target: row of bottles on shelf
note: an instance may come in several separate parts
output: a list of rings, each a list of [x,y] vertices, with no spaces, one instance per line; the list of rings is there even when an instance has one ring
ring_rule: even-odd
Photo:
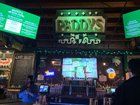
[[[0,68],[10,69],[11,67],[11,65],[0,65]]]
[[[70,96],[80,96],[78,97],[82,96],[93,97],[96,95],[96,90],[94,86],[93,87],[89,87],[88,84],[85,88],[85,86],[80,86],[82,87],[78,86],[80,87],[76,86],[69,85],[71,86],[61,85],[48,85],[50,86],[49,93],[50,95],[54,95],[58,96],[56,95]]]
[[[7,79],[8,80],[9,79],[8,75],[4,74],[1,74],[0,77],[0,79]]]
[[[21,88],[21,85],[13,85],[12,83],[11,88]]]
[[[62,90],[63,86],[61,85],[57,85],[55,86],[50,86],[50,95],[61,95]]]
[[[63,81],[63,84],[66,86],[71,86],[69,85],[76,86],[84,86],[82,87],[86,86],[85,87],[88,85],[89,86],[95,86],[95,84],[96,80],[94,81]]]
[[[74,86],[64,86],[62,90],[62,94],[65,95],[77,96],[82,97],[83,96],[87,96],[94,97],[96,95],[96,91],[95,87],[90,87],[87,86],[85,87],[86,86],[82,87],[78,86],[80,87]]]
[[[91,96],[92,97],[96,95],[96,91],[95,86],[87,86],[89,85],[83,86],[85,85],[81,86],[69,85],[60,84],[62,85],[58,84],[60,85],[57,84],[57,85],[50,84],[49,87],[49,94],[52,95],[59,95],[70,96],[68,95],[75,96]]]

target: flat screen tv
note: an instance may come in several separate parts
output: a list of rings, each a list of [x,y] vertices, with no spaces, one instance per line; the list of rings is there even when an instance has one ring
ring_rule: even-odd
[[[64,78],[68,78],[79,79],[89,79],[98,78],[97,67],[97,59],[95,58],[63,58],[62,70],[62,74]]]
[[[125,38],[130,38],[139,37],[140,35],[140,10],[138,10],[124,14],[123,15],[124,30],[125,34]]]
[[[6,32],[20,36],[27,37],[27,38],[36,39],[36,36],[40,20],[40,17],[30,13],[24,11],[2,3],[0,3],[0,30]]]
[[[47,93],[49,90],[49,86],[47,85],[40,85],[39,90],[39,92],[43,93]]]

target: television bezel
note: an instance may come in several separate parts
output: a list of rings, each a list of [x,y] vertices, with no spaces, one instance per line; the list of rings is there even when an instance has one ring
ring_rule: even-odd
[[[98,58],[96,57],[89,57],[91,58],[95,58],[96,59],[97,73],[97,78],[92,78],[88,79],[82,78],[81,79],[70,77],[64,77],[63,74],[63,59],[68,58],[90,58],[88,57],[64,57],[66,58],[62,58],[62,68],[61,73],[64,79],[65,78],[68,80],[76,80],[80,81],[87,80],[97,80],[99,78],[98,67]]]
[[[12,9],[12,8],[23,12],[25,13],[39,18],[37,26],[36,33],[33,37],[29,37],[31,36],[27,34],[24,34],[13,32],[9,30],[5,30],[4,28],[6,23],[4,25],[4,26],[0,31],[1,32],[7,33],[13,35],[11,36],[16,36],[25,38],[34,39],[34,41],[37,37],[38,32],[39,28],[39,26],[41,18],[40,16],[34,14],[23,10],[10,5],[8,5],[4,3],[2,3],[0,2],[1,5],[4,5]],[[7,16],[6,14],[6,19],[8,19]],[[4,21],[6,22],[6,20]],[[21,28],[22,30],[22,27]]]

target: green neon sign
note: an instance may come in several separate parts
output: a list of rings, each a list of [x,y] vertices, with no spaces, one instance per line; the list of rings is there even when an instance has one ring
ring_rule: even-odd
[[[59,38],[58,43],[63,44],[87,44],[87,45],[91,44],[89,45],[93,44],[93,45],[101,43],[101,39],[102,40],[106,37],[103,35],[98,35],[94,34],[96,35],[90,34],[72,34],[68,35],[70,34],[64,34],[66,35],[60,34],[62,35],[58,36]]]
[[[55,30],[57,34],[58,42],[58,43],[63,44],[69,44],[69,45],[73,44],[77,45],[78,44],[91,45],[91,44],[93,45],[101,43],[101,42],[104,38],[105,37],[103,33],[105,32],[105,19],[103,15],[103,11],[101,10],[93,10],[85,9],[81,10],[77,9],[79,10],[58,10],[57,13],[57,17],[55,21]]]
[[[104,33],[105,31],[105,20],[101,11],[97,10],[59,10],[58,12],[57,10],[57,15],[58,15],[55,22],[56,28],[55,26],[56,32],[61,33],[99,33],[97,32]]]
[[[75,33],[80,32],[104,32],[105,30],[105,19],[101,16],[77,16],[67,17],[69,16],[63,17],[61,16],[57,18],[56,21],[56,32],[67,32],[67,33],[71,32]]]

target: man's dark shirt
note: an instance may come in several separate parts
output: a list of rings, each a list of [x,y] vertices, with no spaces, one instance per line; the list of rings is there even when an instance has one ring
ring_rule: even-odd
[[[116,90],[116,91],[113,96],[113,101],[112,105],[140,105],[140,76],[137,76],[133,77],[121,84]]]

